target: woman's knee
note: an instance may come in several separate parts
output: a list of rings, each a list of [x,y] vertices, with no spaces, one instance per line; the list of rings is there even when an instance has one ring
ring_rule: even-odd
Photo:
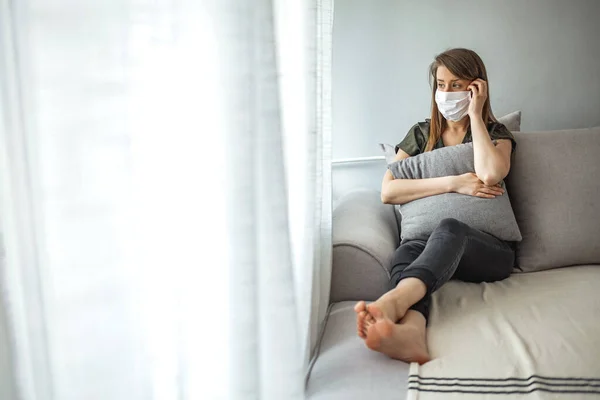
[[[464,231],[466,224],[454,218],[446,218],[441,220],[436,229],[437,230],[443,230],[441,231],[456,233]]]

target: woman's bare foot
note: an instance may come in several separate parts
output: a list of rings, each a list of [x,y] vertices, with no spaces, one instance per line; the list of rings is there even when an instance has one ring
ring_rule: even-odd
[[[416,278],[407,278],[402,280],[396,287],[383,295],[376,301],[367,305],[364,301],[360,301],[356,304],[354,309],[357,314],[357,327],[358,335],[364,339],[368,336],[368,328],[378,321],[387,320],[393,324],[403,318],[409,308],[425,296],[426,292],[426,286],[422,281]]]
[[[376,322],[375,318],[367,311],[367,306],[365,301],[360,301],[355,305],[354,309],[357,315],[357,332],[360,338],[366,339],[367,333],[368,328]]]
[[[426,333],[425,320],[419,312],[410,309],[409,314],[415,313],[405,320],[407,321],[396,325],[387,319],[379,320],[368,328],[367,337],[365,341],[366,345],[371,349],[382,353],[392,358],[407,362],[415,362],[423,364],[431,360],[427,347],[426,340]]]

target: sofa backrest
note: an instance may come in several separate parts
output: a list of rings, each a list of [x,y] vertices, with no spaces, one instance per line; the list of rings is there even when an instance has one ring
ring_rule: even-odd
[[[525,272],[575,265],[590,264],[600,264],[600,128],[538,132],[514,132],[517,147],[512,160],[511,171],[506,180],[507,188],[523,240],[518,246],[517,257],[517,264]]]

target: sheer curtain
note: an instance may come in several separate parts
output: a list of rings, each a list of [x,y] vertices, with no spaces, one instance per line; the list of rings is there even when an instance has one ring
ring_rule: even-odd
[[[280,90],[283,107],[281,111],[283,126],[289,205],[289,218],[295,270],[296,291],[304,299],[310,298],[310,308],[305,307],[309,302],[305,300],[300,302],[299,314],[301,326],[309,326],[308,335],[302,339],[305,346],[310,349],[314,347],[319,323],[324,317],[328,306],[331,271],[331,138],[331,60],[332,46],[333,0],[318,0],[310,3],[282,1],[276,2],[276,38],[278,46],[278,62],[280,77]],[[303,25],[297,21],[307,21]]]
[[[7,347],[0,366],[8,365],[13,374],[0,376],[0,383],[14,399],[291,399],[304,397],[304,370],[328,302],[331,246],[330,129],[330,72],[332,0],[240,2],[236,0],[0,0],[0,224],[4,249],[0,273],[0,335],[0,348]]]

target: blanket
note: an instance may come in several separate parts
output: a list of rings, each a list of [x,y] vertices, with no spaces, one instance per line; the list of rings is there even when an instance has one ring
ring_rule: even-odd
[[[565,268],[532,273],[516,274],[501,282],[477,284],[454,281],[449,282],[433,295],[428,331],[428,344],[433,360],[423,365],[411,364],[408,382],[408,400],[493,399],[600,399],[600,265]]]

